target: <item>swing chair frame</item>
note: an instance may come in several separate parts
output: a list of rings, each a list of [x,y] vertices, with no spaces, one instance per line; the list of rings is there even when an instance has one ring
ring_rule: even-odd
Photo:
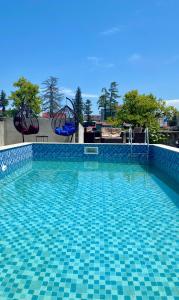
[[[66,105],[63,107],[56,113],[51,122],[51,126],[55,134],[63,136],[71,136],[70,142],[72,142],[74,134],[78,131],[78,120],[73,101],[67,97],[66,98]],[[72,107],[72,108],[68,105],[67,104],[67,100],[69,101]]]

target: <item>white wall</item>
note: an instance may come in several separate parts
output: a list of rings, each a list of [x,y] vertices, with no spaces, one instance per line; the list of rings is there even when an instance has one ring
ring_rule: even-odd
[[[48,136],[48,142],[71,142],[71,136],[69,137],[65,137],[57,135],[54,133],[51,127],[51,119],[42,118],[38,118],[39,122],[39,127],[40,129],[37,135],[26,135],[25,138],[25,142],[36,142],[36,136],[38,136],[43,135]],[[13,144],[22,142],[22,136],[15,128],[13,122],[13,118],[6,118],[4,122],[4,146],[5,145]],[[3,122],[0,122],[0,144],[3,139],[1,136],[1,125]]]
[[[4,121],[0,121],[0,146],[4,146],[5,143],[4,138]]]

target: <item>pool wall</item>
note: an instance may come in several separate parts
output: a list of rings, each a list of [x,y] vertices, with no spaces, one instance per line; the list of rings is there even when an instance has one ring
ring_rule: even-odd
[[[31,143],[27,143],[23,144],[18,144],[9,146],[5,146],[0,148],[0,178],[1,178],[16,170],[23,165],[28,161],[32,161],[33,159],[33,148]],[[4,171],[3,173],[2,168],[3,165],[7,166],[6,171]]]
[[[85,160],[89,161],[91,160],[109,162],[122,162],[126,163],[133,162],[144,164],[149,163],[155,166],[177,181],[179,183],[179,149],[162,145],[150,145],[148,150],[147,145],[142,145],[136,144],[132,146],[132,156],[131,153],[131,146],[127,144],[62,144],[52,143],[54,144],[46,143],[26,143],[20,144],[2,147],[0,149],[0,177],[4,176],[18,168],[29,160],[54,160],[81,161]],[[85,147],[98,147],[98,154],[85,154]],[[3,164],[7,166],[7,170],[2,173],[2,166]]]
[[[150,145],[150,163],[155,166],[166,174],[173,178],[173,179],[179,183],[179,149],[173,147],[162,145]]]
[[[33,156],[34,160],[75,160],[90,160],[110,162],[127,162],[134,161],[143,163],[147,162],[147,156],[148,150],[147,145],[133,145],[133,154],[131,157],[131,149],[130,145],[126,144],[118,145],[120,144],[44,144],[33,144]],[[85,148],[90,147],[98,147],[98,154],[85,154]]]
[[[33,145],[31,144],[19,144],[15,145],[2,147],[0,149],[0,164],[4,163],[5,164],[8,166],[12,164],[13,164],[17,163],[26,159],[33,158]]]

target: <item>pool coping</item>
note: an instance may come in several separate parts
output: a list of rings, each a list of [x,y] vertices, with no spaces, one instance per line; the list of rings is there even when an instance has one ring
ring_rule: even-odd
[[[132,144],[125,143],[127,144],[119,143],[68,143],[50,142],[26,142],[24,143],[20,143],[8,145],[2,146],[0,147],[0,151],[3,151],[15,148],[29,146],[27,145],[40,144],[44,144],[49,145],[53,144],[58,145],[94,145],[96,148],[96,146],[107,145],[125,146],[128,145],[128,146]],[[165,149],[168,150],[179,153],[179,148],[176,148],[171,146],[160,144],[149,144],[149,146],[152,146]],[[147,144],[143,143],[134,143],[131,145],[136,145],[147,146]]]
[[[179,148],[174,147],[166,145],[160,144],[150,144],[150,146],[153,146],[161,148],[175,152],[179,153]]]
[[[0,151],[4,151],[7,150],[21,147],[26,146],[34,144],[30,142],[29,143],[25,142],[27,143],[20,143],[8,145],[5,145],[0,147]]]

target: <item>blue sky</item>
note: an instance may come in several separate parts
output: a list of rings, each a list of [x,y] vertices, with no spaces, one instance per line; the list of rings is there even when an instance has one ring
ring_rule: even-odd
[[[132,89],[137,89],[143,93],[153,93],[158,97],[170,100],[176,100],[169,103],[179,106],[179,68],[179,0],[63,0],[14,0],[0,0],[1,13],[0,22],[0,89],[4,89],[8,93],[13,89],[12,84],[21,76],[25,76],[34,83],[40,84],[50,75],[59,77],[59,85],[67,95],[72,97],[77,85],[81,87],[85,99],[90,97],[93,103],[94,112],[98,111],[96,101],[102,87],[108,87],[111,81],[117,81],[119,85],[119,91],[121,95]]]

